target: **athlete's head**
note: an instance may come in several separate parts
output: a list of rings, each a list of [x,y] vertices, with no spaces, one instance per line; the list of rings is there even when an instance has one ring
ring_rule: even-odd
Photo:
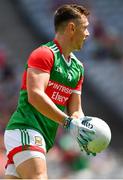
[[[65,4],[67,5],[63,5],[56,10],[54,18],[54,24],[56,33],[59,33],[64,34],[69,37],[71,41],[71,45],[73,46],[73,49],[80,50],[83,44],[83,42],[89,35],[89,33],[87,28],[89,24],[88,19],[89,11],[84,7],[80,5],[72,4]]]

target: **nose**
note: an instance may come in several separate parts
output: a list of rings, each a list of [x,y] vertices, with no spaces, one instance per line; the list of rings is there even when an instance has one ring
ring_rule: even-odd
[[[85,38],[89,38],[88,37],[90,34],[88,30],[89,29],[86,29],[85,34]]]

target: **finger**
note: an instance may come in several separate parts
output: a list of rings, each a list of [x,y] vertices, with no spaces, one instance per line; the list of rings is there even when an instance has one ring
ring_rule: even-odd
[[[89,136],[91,136],[95,135],[95,131],[88,131],[84,129],[79,129],[79,133],[83,134],[83,133]]]
[[[92,119],[92,118],[88,116],[85,116],[79,119],[81,120],[84,121],[82,120],[91,121]]]
[[[93,156],[96,156],[96,153],[92,153]]]
[[[95,130],[94,129],[90,129],[87,127],[83,125],[80,127],[80,130],[83,130],[92,134],[95,134]]]
[[[84,136],[81,134],[79,134],[78,137],[81,143],[82,141],[82,144],[89,144],[87,143],[91,140],[89,139],[88,138],[88,137],[84,135]]]
[[[93,119],[91,117],[87,116],[85,116],[84,120],[91,121]]]
[[[88,144],[88,141],[79,137],[77,137],[78,142],[80,146],[82,146]]]
[[[88,142],[93,140],[93,138],[92,134],[87,133],[84,131],[80,131],[79,133],[80,137],[85,139],[89,141]]]

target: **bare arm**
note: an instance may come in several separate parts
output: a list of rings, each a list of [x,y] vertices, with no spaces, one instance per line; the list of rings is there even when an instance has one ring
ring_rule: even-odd
[[[77,118],[85,116],[84,115],[83,110],[82,112],[81,99],[81,95],[74,93],[73,93],[70,98],[69,101],[67,109],[68,113],[69,116],[76,117]]]
[[[53,102],[47,95],[45,92],[46,87],[47,87],[50,75],[49,73],[39,70],[32,68],[28,68],[27,73],[27,83],[28,99],[29,103],[33,105],[37,110],[47,117],[59,123],[59,124],[63,124],[65,117],[67,117],[67,115],[59,109],[57,107]]]

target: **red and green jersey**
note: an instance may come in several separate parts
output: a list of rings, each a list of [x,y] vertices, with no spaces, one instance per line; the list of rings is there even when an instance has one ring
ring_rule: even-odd
[[[69,61],[66,61],[62,53],[62,51],[57,41],[55,40],[43,45],[32,52],[26,64],[22,79],[22,83],[19,97],[17,109],[16,110],[11,117],[7,127],[8,130],[15,129],[33,129],[39,131],[43,136],[46,142],[47,150],[48,150],[53,146],[56,133],[58,127],[58,123],[46,117],[41,113],[38,111],[28,102],[26,82],[27,70],[30,67],[36,68],[40,70],[45,72],[50,73],[50,78],[46,89],[45,92],[47,94],[60,110],[64,111],[67,104],[72,93],[77,93],[81,94],[81,88],[83,80],[84,70],[83,66],[79,60],[73,55],[73,53],[70,54]]]

